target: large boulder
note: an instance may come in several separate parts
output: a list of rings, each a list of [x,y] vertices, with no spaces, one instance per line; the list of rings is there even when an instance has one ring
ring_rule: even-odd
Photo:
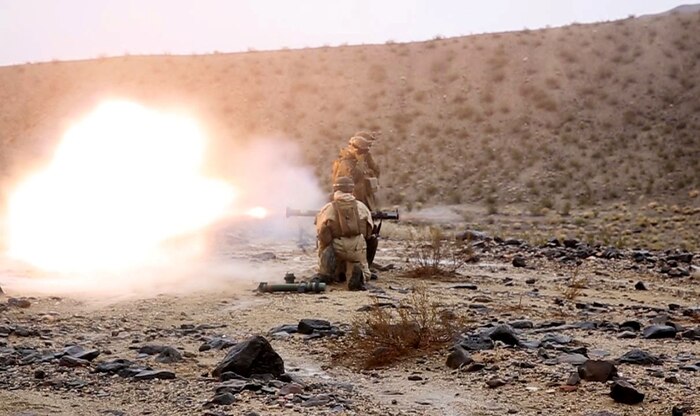
[[[276,377],[278,377],[285,372],[283,360],[274,350],[268,341],[263,336],[255,336],[247,340],[239,343],[229,350],[226,356],[217,366],[212,372],[212,376],[219,378],[223,372],[233,372],[245,377],[249,377],[253,374],[271,374]]]

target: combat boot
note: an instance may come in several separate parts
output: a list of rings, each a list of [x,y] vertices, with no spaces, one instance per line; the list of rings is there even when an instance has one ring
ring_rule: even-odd
[[[348,282],[348,289],[351,291],[367,290],[364,283],[364,278],[360,264],[354,264],[352,274]]]

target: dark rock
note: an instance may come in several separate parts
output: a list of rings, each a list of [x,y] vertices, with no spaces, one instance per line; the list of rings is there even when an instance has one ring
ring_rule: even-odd
[[[579,241],[576,239],[564,239],[563,242],[564,247],[569,248],[576,248],[580,245],[580,241]]]
[[[619,339],[632,339],[637,337],[637,335],[635,332],[629,331],[623,331],[625,332],[621,332],[618,336]]]
[[[208,406],[215,405],[231,405],[237,400],[235,395],[229,392],[225,392],[220,394],[215,395],[205,406],[210,407]]]
[[[219,377],[221,381],[236,380],[248,380],[248,378],[242,376],[235,373],[231,371],[229,371],[222,373]]]
[[[581,378],[578,372],[572,372],[566,382],[566,385],[568,385],[572,386],[580,384],[581,380]]]
[[[643,365],[654,365],[661,364],[661,359],[658,357],[652,355],[645,351],[638,349],[633,349],[626,353],[617,360],[621,363]]]
[[[570,364],[578,366],[583,364],[588,361],[588,357],[581,354],[565,354],[560,355],[557,359],[560,364]]]
[[[455,369],[460,368],[465,365],[472,364],[473,360],[468,353],[460,345],[456,345],[453,350],[448,356],[446,360],[446,364],[448,368]]]
[[[517,320],[509,323],[510,326],[515,329],[530,329],[534,328],[534,324],[532,321],[526,320]]]
[[[91,361],[98,357],[100,355],[100,351],[95,349],[86,350],[82,347],[78,346],[70,346],[63,350],[65,354],[75,358]]]
[[[503,386],[507,384],[506,382],[498,378],[493,378],[489,380],[486,383],[489,388],[497,388]]]
[[[115,359],[103,362],[102,362],[97,365],[94,372],[101,372],[113,374],[123,369],[125,369],[133,365],[134,363],[128,360],[124,359]]]
[[[60,358],[59,362],[59,366],[72,367],[80,367],[89,366],[90,362],[86,360],[80,359],[69,355],[65,355]]]
[[[162,363],[170,363],[179,362],[183,360],[181,353],[176,349],[172,347],[166,347],[156,356],[155,361]]]
[[[464,336],[462,340],[459,344],[461,347],[468,351],[476,351],[492,349],[494,347],[494,343],[491,339],[480,334],[469,334]]]
[[[505,245],[514,246],[520,246],[524,244],[524,241],[522,240],[511,238],[503,241],[504,246]]]
[[[419,375],[416,375],[414,374],[415,375],[410,375],[406,378],[410,381],[420,381],[424,379]]]
[[[176,377],[175,373],[171,371],[165,370],[143,370],[134,375],[134,379],[139,380],[148,380],[159,379],[166,380],[175,379]]]
[[[585,416],[616,416],[618,415],[608,411],[595,411],[597,412],[586,413]]]
[[[476,241],[485,240],[489,238],[487,234],[483,232],[474,230],[467,230],[456,234],[455,237],[458,240]]]
[[[681,382],[677,375],[669,375],[671,376],[667,376],[664,380],[666,383],[673,384],[680,384]]]
[[[473,290],[477,290],[477,286],[473,284],[460,284],[450,287],[453,289],[462,289]]]
[[[164,349],[168,348],[170,348],[164,345],[145,345],[138,348],[138,350],[139,354],[154,355],[161,353]]]
[[[46,376],[46,374],[44,370],[38,369],[34,371],[34,375],[33,375],[35,379],[44,379]]]
[[[494,341],[500,341],[507,345],[514,346],[520,345],[520,341],[518,337],[513,328],[508,325],[499,325],[486,332],[485,335],[489,338]]]
[[[566,335],[553,333],[547,333],[541,340],[541,344],[555,344],[564,345],[568,344],[572,341],[571,337]]]
[[[311,334],[315,331],[327,331],[331,330],[331,325],[329,321],[318,319],[302,319],[298,325],[298,332],[302,334]]]
[[[637,389],[628,382],[623,380],[616,380],[611,387],[610,396],[617,402],[631,405],[641,403],[644,399],[645,395],[637,390]]]
[[[674,338],[677,331],[675,327],[667,325],[652,325],[645,328],[643,332],[643,337],[646,339]]]
[[[463,368],[463,371],[468,372],[477,372],[482,370],[487,366],[483,363],[479,363],[475,362],[465,367],[467,368]]]
[[[646,291],[647,289],[645,285],[642,281],[638,281],[635,285],[635,289],[638,290],[642,291]]]
[[[24,298],[14,298],[10,297],[7,301],[7,305],[10,307],[23,308],[28,308],[31,306],[31,302],[28,299]]]
[[[519,256],[515,256],[512,261],[512,265],[519,268],[526,267],[527,265],[524,257],[517,255]]]
[[[211,337],[204,342],[199,348],[200,352],[211,350],[220,350],[229,348],[236,345],[236,341],[227,338],[221,337]]]
[[[578,369],[578,374],[584,381],[605,382],[612,379],[618,375],[617,370],[614,364],[610,361],[594,360],[588,360],[581,365]]]
[[[696,365],[686,365],[679,367],[679,369],[685,371],[696,372],[700,371],[700,366]]]
[[[622,322],[619,326],[622,331],[624,327],[628,330],[636,331],[640,331],[641,329],[641,323],[637,321],[631,320],[630,320]]]
[[[331,397],[326,394],[320,394],[310,398],[302,403],[302,407],[311,407],[324,406],[331,402]]]
[[[284,373],[284,363],[282,359],[274,350],[267,340],[261,336],[256,336],[234,346],[212,372],[213,377],[219,377],[224,371],[232,371],[243,376],[248,377],[254,373],[270,373],[277,377]]]
[[[534,278],[529,278],[525,280],[525,283],[529,285],[531,285],[535,284],[537,280]]]
[[[682,334],[683,338],[694,340],[700,340],[700,328],[693,328],[695,329],[690,329],[683,332]]]
[[[672,416],[683,416],[691,409],[687,407],[679,405],[677,405],[672,407]]]
[[[285,385],[278,391],[278,395],[285,396],[291,394],[303,394],[304,390],[303,386],[300,385],[296,383],[289,383]]]

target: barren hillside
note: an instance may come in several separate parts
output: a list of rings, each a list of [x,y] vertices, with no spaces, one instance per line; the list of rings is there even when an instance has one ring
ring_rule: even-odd
[[[0,171],[10,173],[45,156],[70,121],[108,95],[193,109],[222,142],[246,141],[257,135],[280,134],[298,141],[326,184],[331,162],[351,134],[358,129],[382,130],[382,137],[373,150],[383,169],[383,202],[410,207],[441,204],[481,204],[493,213],[514,205],[533,215],[624,204],[641,207],[655,202],[690,207],[697,206],[700,183],[700,12],[676,13],[597,24],[433,40],[419,43],[337,47],[197,56],[132,56],[76,62],[53,62],[0,68]]]

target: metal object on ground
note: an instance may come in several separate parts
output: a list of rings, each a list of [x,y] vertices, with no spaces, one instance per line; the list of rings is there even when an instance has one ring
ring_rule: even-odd
[[[287,292],[310,293],[319,293],[326,290],[326,284],[322,282],[309,282],[295,283],[273,284],[269,284],[266,282],[261,282],[258,287],[258,292]]]

